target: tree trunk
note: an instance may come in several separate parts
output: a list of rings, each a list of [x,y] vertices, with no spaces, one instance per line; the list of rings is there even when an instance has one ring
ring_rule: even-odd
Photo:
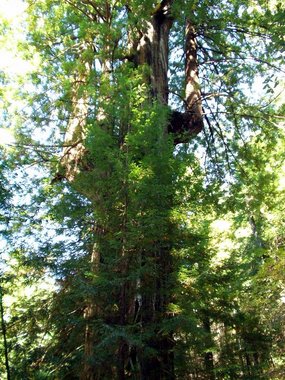
[[[148,24],[148,30],[140,39],[137,49],[137,56],[135,60],[138,65],[147,65],[151,74],[147,80],[150,86],[152,100],[157,100],[162,104],[167,105],[169,92],[168,85],[168,68],[169,54],[168,49],[170,31],[173,21],[171,13],[171,5],[172,1],[162,1],[157,8]],[[142,333],[144,333],[153,325],[157,324],[166,318],[166,312],[171,296],[167,284],[173,269],[171,263],[170,247],[163,248],[163,242],[157,242],[158,248],[154,249],[150,252],[144,251],[142,254],[142,265],[146,264],[149,259],[155,262],[152,274],[145,273],[140,280],[142,289],[141,300],[140,318],[142,327]],[[154,350],[152,354],[144,354],[139,355],[140,370],[141,372],[140,376],[141,380],[145,380],[174,379],[173,344],[171,334],[164,336],[156,329],[152,333],[150,338],[145,342],[147,351],[149,349]]]
[[[211,380],[215,380],[214,364],[213,355],[212,351],[209,350],[205,352],[204,357],[204,362],[206,375],[206,379]],[[211,336],[211,325],[209,317],[206,314],[203,319],[203,325],[206,332],[208,336],[208,340],[207,345],[208,347],[213,345],[212,339]]]
[[[69,182],[73,183],[76,177],[84,168],[82,164],[84,155],[87,153],[83,142],[85,135],[86,121],[88,113],[88,95],[85,87],[87,86],[92,65],[90,61],[87,62],[82,62],[83,70],[78,74],[74,80],[73,84],[71,100],[71,107],[72,109],[68,125],[65,136],[65,146],[62,157],[60,170],[63,177],[67,179]]]
[[[157,100],[163,104],[167,104],[169,92],[168,85],[168,48],[170,32],[173,21],[171,10],[172,1],[162,1],[148,24],[148,31],[141,39],[138,45],[137,63],[148,65],[150,69],[150,76],[148,80],[150,85],[152,98]],[[200,132],[203,126],[201,98],[198,79],[197,46],[195,38],[195,31],[191,23],[187,21],[185,36],[185,63],[186,109],[184,113],[172,110],[168,132],[173,134],[175,144],[183,142],[188,142],[190,138]],[[143,329],[147,329],[149,325],[157,323],[166,317],[166,311],[172,297],[168,287],[169,279],[173,270],[171,252],[171,246],[157,254],[151,253],[153,259],[157,261],[159,269],[151,278],[146,274],[141,280],[144,292],[142,296],[141,317]],[[154,336],[146,343],[158,353],[156,355],[143,357],[140,362],[142,380],[175,379],[174,368],[173,345],[172,333],[162,337],[157,330]],[[146,259],[150,258],[146,251]]]
[[[155,328],[150,339],[146,341],[147,348],[154,350],[153,354],[143,355],[140,361],[141,373],[141,380],[153,380],[157,379],[166,380],[171,380],[175,379],[174,368],[174,360],[173,349],[174,347],[172,333],[168,333],[160,331],[161,322],[167,320],[167,308],[172,299],[170,277],[173,270],[172,259],[169,246],[158,250],[155,257],[150,258],[156,259],[157,265],[151,274],[145,274],[142,278],[142,290],[143,288],[141,311],[141,320],[143,332],[148,331],[151,326],[160,326]],[[148,259],[151,253],[145,253]]]
[[[170,8],[172,1],[164,1],[159,6],[149,22],[147,31],[140,39],[137,49],[137,55],[135,58],[136,65],[147,65],[150,69],[150,76],[148,80],[150,85],[152,98],[157,99],[164,104],[168,103],[168,55],[169,34],[173,21],[171,14],[171,8]]]
[[[201,96],[199,85],[198,71],[197,50],[196,35],[194,26],[191,24],[190,20],[187,19],[185,29],[185,107],[186,109],[184,113],[176,111],[172,111],[168,132],[173,134],[175,144],[189,142],[192,137],[197,135],[203,128],[203,114]]]
[[[5,363],[7,380],[11,380],[10,366],[9,363],[8,349],[7,334],[6,323],[4,317],[3,297],[2,287],[0,285],[0,310],[1,324],[1,328],[3,337],[4,351]]]
[[[84,313],[84,318],[86,322],[84,342],[84,352],[83,369],[80,378],[82,380],[95,380],[100,379],[100,372],[96,372],[92,361],[94,354],[94,346],[96,339],[96,335],[94,331],[94,327],[92,325],[95,316],[98,316],[99,312],[100,312],[93,297],[91,297],[87,300],[87,304]],[[100,258],[100,254],[95,244],[94,246],[91,255],[90,263],[92,272],[94,273],[98,272],[99,268]]]

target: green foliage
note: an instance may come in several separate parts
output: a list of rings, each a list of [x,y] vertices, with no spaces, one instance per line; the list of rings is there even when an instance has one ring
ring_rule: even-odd
[[[12,379],[79,379],[86,362],[101,379],[117,378],[123,360],[125,378],[137,378],[143,364],[162,362],[167,351],[173,356],[177,379],[195,378],[216,379],[281,379],[284,371],[284,182],[284,135],[282,121],[284,107],[277,102],[284,62],[281,52],[284,43],[283,8],[280,2],[250,1],[174,1],[172,11],[174,21],[169,42],[170,104],[177,109],[183,109],[184,85],[184,63],[179,52],[184,48],[184,18],[190,19],[196,30],[200,76],[205,118],[205,131],[189,143],[173,147],[173,137],[166,133],[172,109],[151,96],[150,67],[136,63],[129,44],[148,30],[151,17],[159,9],[160,3],[155,1],[77,1],[28,1],[26,26],[27,38],[20,46],[27,60],[36,55],[39,64],[14,94],[26,100],[24,111],[16,114],[13,124],[17,125],[15,149],[9,151],[2,149],[0,159],[0,222],[8,253],[1,277]],[[68,141],[63,135],[75,119],[78,133]],[[75,168],[72,180],[66,178],[67,159]],[[86,338],[88,332],[93,339],[87,358]],[[4,359],[0,358],[0,369],[5,372]],[[255,95],[263,86],[262,97]]]

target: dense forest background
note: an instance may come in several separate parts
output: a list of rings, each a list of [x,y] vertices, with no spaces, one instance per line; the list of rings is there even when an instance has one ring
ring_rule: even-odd
[[[140,0],[123,1],[111,0],[27,0],[2,3],[11,8],[1,15],[0,50],[3,57],[0,67],[0,251],[0,378],[10,380],[39,379],[123,380],[218,379],[285,379],[285,198],[284,61],[285,11],[283,2],[276,0]]]

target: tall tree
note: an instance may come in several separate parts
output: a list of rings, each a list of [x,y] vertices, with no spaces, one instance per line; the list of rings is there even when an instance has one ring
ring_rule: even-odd
[[[187,16],[181,32],[185,35],[185,111],[170,111],[167,106],[169,94],[168,78],[170,29],[173,23],[172,0],[157,4],[147,3],[122,5],[105,2],[100,3],[88,2],[81,4],[70,2],[61,6],[51,3],[51,12],[61,11],[68,24],[63,26],[74,30],[66,38],[77,43],[67,52],[67,63],[72,69],[70,88],[66,95],[70,112],[66,127],[65,148],[59,173],[92,202],[96,220],[94,244],[90,252],[91,267],[95,275],[102,272],[108,277],[117,273],[118,279],[113,286],[114,299],[100,302],[92,296],[86,299],[85,365],[81,377],[87,379],[115,376],[114,369],[120,379],[125,379],[127,366],[131,366],[140,372],[142,379],[174,378],[172,333],[161,330],[161,324],[167,316],[169,303],[171,299],[171,278],[173,270],[171,251],[175,242],[173,232],[175,223],[169,218],[174,206],[175,183],[177,175],[173,169],[172,140],[176,143],[189,141],[189,137],[201,131],[203,126],[201,100],[198,80],[197,51],[194,26]],[[118,331],[115,367],[106,369],[93,363],[98,342],[94,329],[95,318],[124,329],[135,323],[140,325],[140,333],[143,337],[143,349],[131,344],[122,332]],[[173,137],[169,140],[168,131]],[[136,178],[138,170],[141,177]]]
[[[257,72],[262,80],[267,71],[282,70],[283,59],[279,52],[282,41],[282,4],[233,0],[216,4],[211,1],[166,0],[160,1],[109,1],[43,0],[38,2],[28,1],[28,19],[27,54],[37,54],[41,63],[37,72],[33,73],[33,93],[24,95],[31,101],[25,112],[26,120],[19,129],[22,147],[34,147],[28,161],[38,160],[40,166],[48,162],[54,176],[37,197],[43,200],[43,194],[55,195],[49,206],[50,216],[59,198],[64,202],[69,197],[69,207],[61,208],[63,226],[69,224],[68,217],[75,223],[70,229],[78,239],[64,264],[66,272],[60,274],[61,288],[57,296],[62,310],[53,312],[57,316],[58,348],[71,363],[63,376],[92,380],[113,378],[174,379],[176,375],[187,376],[174,357],[178,336],[186,345],[188,332],[177,333],[176,303],[180,303],[182,291],[179,285],[179,264],[187,273],[196,260],[202,273],[208,270],[211,252],[207,252],[208,222],[197,218],[203,227],[189,236],[187,217],[196,214],[199,207],[190,203],[191,197],[208,207],[214,207],[209,200],[217,203],[219,184],[238,181],[239,170],[234,171],[241,141],[267,129],[272,136],[274,113],[265,103],[249,97],[249,90],[257,85],[253,78]],[[205,377],[215,379],[211,320],[215,314],[203,293],[199,300],[189,297],[190,306],[184,307],[190,312],[192,300],[200,312],[192,319],[198,321],[197,335],[203,331],[198,352],[202,357]],[[204,165],[209,177],[204,178],[192,153],[202,139],[199,155],[204,148],[212,159]],[[45,131],[48,142],[41,141],[38,130]],[[191,258],[187,244],[194,250]],[[80,217],[80,231],[75,227]],[[52,192],[51,184],[59,193]],[[191,207],[183,209],[184,202]],[[45,252],[51,252],[47,243]],[[23,149],[17,156],[23,157]],[[182,251],[186,255],[181,262]],[[74,315],[79,323],[73,323]],[[272,90],[269,80],[266,85]]]

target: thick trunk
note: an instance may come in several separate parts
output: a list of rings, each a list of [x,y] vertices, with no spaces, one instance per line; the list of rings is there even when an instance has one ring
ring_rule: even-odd
[[[65,146],[62,158],[60,171],[63,172],[63,176],[70,182],[73,182],[77,174],[84,169],[82,166],[82,160],[86,152],[83,141],[85,136],[86,121],[88,113],[88,95],[86,89],[92,65],[91,62],[82,62],[83,69],[77,76],[74,81],[72,90],[71,105],[72,110],[66,132],[65,137]]]
[[[168,85],[168,48],[170,31],[173,21],[170,10],[171,1],[163,1],[156,11],[148,25],[148,32],[141,38],[138,49],[137,63],[148,65],[150,70],[150,76],[148,80],[150,85],[152,98],[156,99],[163,104],[167,104],[169,92]],[[185,78],[186,108],[185,112],[172,111],[168,128],[168,132],[173,134],[174,143],[188,142],[192,136],[200,132],[203,126],[201,98],[198,79],[197,46],[195,38],[195,30],[188,20],[185,35]],[[158,253],[153,252],[145,252],[146,260],[153,259],[157,264],[158,270],[150,276],[146,275],[141,278],[142,291],[141,320],[143,330],[147,331],[152,324],[160,325],[161,321],[167,317],[167,307],[171,300],[171,292],[169,288],[169,282],[173,268],[171,264],[172,260],[170,250],[170,246]],[[141,379],[174,379],[173,339],[170,333],[163,337],[159,331],[154,331],[152,336],[146,343],[155,354],[143,356],[140,361],[141,373]]]
[[[142,334],[146,333],[152,335],[145,342],[145,351],[138,356],[140,370],[140,380],[151,380],[174,379],[173,344],[171,334],[164,335],[159,331],[160,327],[156,328],[150,333],[154,326],[161,326],[161,322],[167,318],[167,308],[171,297],[168,285],[170,276],[173,269],[171,263],[170,247],[163,247],[164,242],[157,242],[157,247],[150,251],[142,251],[142,266],[147,265],[148,261],[154,262],[154,266],[151,273],[144,273],[140,280],[141,295],[140,320],[142,328]],[[168,83],[168,68],[169,54],[168,49],[170,31],[173,21],[170,8],[172,1],[163,1],[157,8],[148,24],[148,30],[141,38],[137,48],[136,64],[141,65],[147,65],[149,68],[149,76],[147,80],[150,86],[151,98],[157,100],[161,103],[167,105],[169,92]]]
[[[135,60],[138,65],[147,65],[150,69],[150,73],[149,82],[153,98],[158,99],[162,104],[167,104],[168,100],[168,53],[169,33],[173,20],[170,13],[170,1],[159,7],[148,23],[148,28],[146,33],[140,39],[137,49],[137,55]]]
[[[146,259],[155,259],[156,263],[152,273],[146,273],[141,280],[142,289],[141,312],[141,321],[143,333],[151,331],[151,336],[146,342],[146,350],[153,350],[153,352],[148,354],[143,355],[140,361],[141,373],[141,380],[153,380],[157,379],[164,380],[171,380],[175,379],[174,368],[174,361],[173,350],[174,346],[171,332],[166,333],[161,331],[161,323],[167,319],[167,308],[172,298],[170,279],[173,268],[170,247],[166,247],[159,250],[151,257],[149,252],[145,252]]]

